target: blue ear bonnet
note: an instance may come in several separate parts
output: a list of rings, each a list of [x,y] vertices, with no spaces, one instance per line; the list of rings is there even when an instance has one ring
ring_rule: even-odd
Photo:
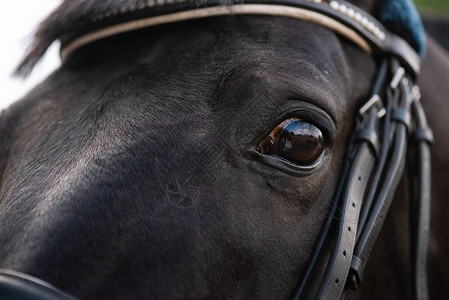
[[[424,28],[420,17],[414,5],[411,0],[378,0],[378,4],[379,14],[378,19],[386,28],[393,32],[400,33],[403,35],[406,34],[405,38],[410,42],[412,46],[422,58],[425,54],[426,50],[426,38]]]

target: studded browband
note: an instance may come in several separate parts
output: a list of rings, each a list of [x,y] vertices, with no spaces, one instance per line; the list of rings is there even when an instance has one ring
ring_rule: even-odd
[[[63,42],[60,56],[64,60],[77,49],[99,40],[119,34],[158,25],[216,16],[235,15],[262,15],[292,18],[303,20],[321,25],[338,33],[352,41],[365,51],[374,54],[379,53],[384,54],[388,53],[398,57],[404,65],[414,76],[419,73],[420,59],[418,55],[410,45],[401,38],[385,29],[383,25],[374,18],[357,7],[342,0],[270,0],[266,1],[248,0],[241,4],[224,5],[218,0],[201,1],[199,6],[197,0],[153,0],[137,7],[131,7],[125,10],[108,13],[95,17],[87,27]]]

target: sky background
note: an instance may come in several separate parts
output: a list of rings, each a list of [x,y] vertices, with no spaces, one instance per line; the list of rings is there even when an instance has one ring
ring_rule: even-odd
[[[4,1],[0,14],[0,35],[1,39],[0,56],[0,110],[4,108],[27,93],[30,89],[47,77],[52,71],[58,67],[60,63],[59,54],[59,46],[54,43],[43,59],[35,69],[31,75],[26,80],[10,77],[13,71],[23,56],[26,48],[30,41],[34,28],[62,1],[58,0],[26,0],[24,1]]]

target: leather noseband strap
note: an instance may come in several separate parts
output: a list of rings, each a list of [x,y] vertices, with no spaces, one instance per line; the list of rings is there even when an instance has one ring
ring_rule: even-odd
[[[5,300],[76,300],[76,299],[60,291],[51,285],[41,280],[25,274],[8,270],[0,269],[0,299]]]

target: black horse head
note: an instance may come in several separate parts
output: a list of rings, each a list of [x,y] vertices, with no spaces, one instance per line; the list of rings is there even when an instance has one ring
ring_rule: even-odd
[[[62,66],[43,83],[1,115],[0,266],[38,277],[75,296],[85,299],[282,299],[290,297],[303,273],[327,215],[338,181],[357,110],[370,95],[378,63],[375,58],[347,39],[320,25],[295,19],[266,16],[242,16],[233,14],[146,28],[107,38],[85,46],[70,54]],[[73,14],[75,4],[67,0],[48,24],[61,26],[43,27],[47,39],[64,32],[63,39],[84,29],[66,22],[74,18],[81,24],[106,8],[107,4],[88,0],[77,15]],[[378,11],[374,1],[352,1],[372,14]],[[37,57],[42,50],[37,47],[31,57]]]

